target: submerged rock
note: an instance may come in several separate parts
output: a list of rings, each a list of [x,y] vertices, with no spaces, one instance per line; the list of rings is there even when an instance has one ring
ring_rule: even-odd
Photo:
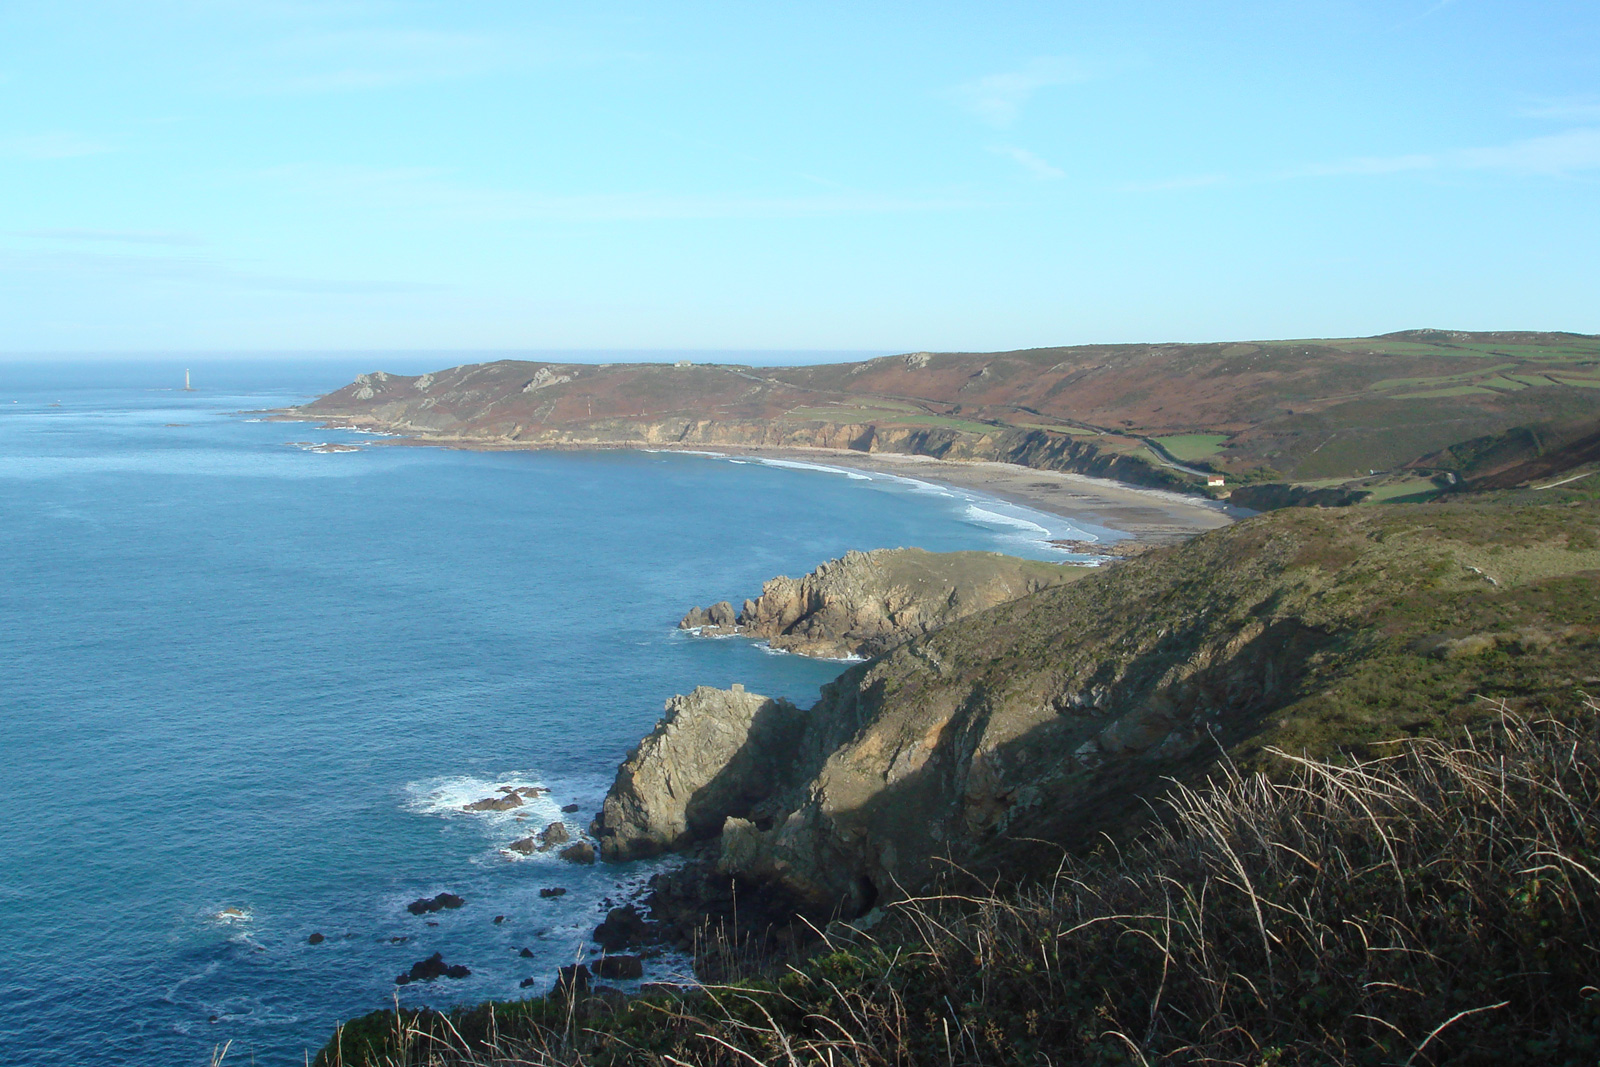
[[[450,892],[443,892],[432,898],[420,898],[407,905],[407,911],[414,915],[419,915],[461,908],[465,902],[463,898]]]
[[[468,812],[506,811],[522,806],[524,802],[522,795],[516,792],[509,792],[499,797],[488,797],[464,805],[462,810]]]
[[[427,959],[414,963],[408,972],[396,977],[395,985],[405,985],[415,981],[432,981],[440,977],[459,979],[470,976],[472,972],[464,965],[448,965],[444,963],[441,953],[435,953]]]
[[[544,887],[539,890],[539,897],[546,899],[558,898],[566,894],[569,891],[563,887]]]

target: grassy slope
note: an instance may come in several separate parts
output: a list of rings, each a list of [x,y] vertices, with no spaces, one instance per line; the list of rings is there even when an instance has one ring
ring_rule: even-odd
[[[993,897],[902,905],[871,946],[820,957],[785,979],[683,1000],[580,1003],[575,1026],[565,1004],[541,1001],[496,1008],[502,1033],[535,1062],[788,1062],[783,1043],[858,1062],[1003,1063],[1049,1055],[1053,1062],[1190,1062],[1203,1053],[1225,1063],[1593,1062],[1597,1047],[1591,997],[1600,909],[1600,757],[1584,692],[1600,684],[1600,501],[1578,487],[1414,506],[1273,514],[954,625],[855,672],[854,686],[898,657],[950,664],[934,677],[908,668],[879,678],[890,702],[982,691],[989,702],[1037,698],[1041,679],[1116,678],[1141,700],[1207,692],[1245,710],[1220,729],[1238,767],[1268,771],[1287,787],[1249,780],[1179,798],[1164,827],[1133,831],[1134,794],[1012,820],[1011,834],[1080,841],[1099,826],[1124,827],[1124,846],[1037,867],[1038,878]],[[1391,768],[1297,770],[1281,753],[1323,754],[1338,763],[1393,754],[1392,738],[1459,737],[1463,725],[1488,732],[1504,709],[1563,714],[1586,724],[1574,735],[1517,733],[1477,755],[1428,748]],[[1233,657],[1235,690],[1208,688],[1206,665],[1226,667],[1211,636],[1251,630],[1288,636],[1291,656]],[[393,1017],[375,1016],[349,1030],[346,1050],[382,1038]],[[1012,876],[1041,854],[1003,845],[986,854]],[[1170,765],[1194,783],[1218,773],[1214,763]],[[464,1034],[488,1034],[487,1010],[456,1019]]]
[[[1391,468],[1466,440],[1528,424],[1590,414],[1600,376],[1600,338],[1563,334],[1456,334],[1422,331],[1388,337],[1247,343],[1121,345],[882,358],[861,363],[789,368],[554,365],[508,361],[457,368],[428,376],[360,382],[306,407],[307,413],[372,419],[426,433],[509,444],[630,441],[823,445],[1039,462],[1045,450],[1026,435],[1074,439],[1076,451],[1125,455],[1124,466],[1172,479],[1142,451],[1142,438],[1175,439],[1182,456],[1244,480],[1349,478]],[[1088,469],[1094,458],[1075,454],[1072,469]]]

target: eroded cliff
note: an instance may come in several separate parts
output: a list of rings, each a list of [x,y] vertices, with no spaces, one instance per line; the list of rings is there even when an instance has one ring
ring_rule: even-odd
[[[708,635],[740,634],[767,640],[773,649],[826,658],[871,657],[951,622],[1032,593],[1079,579],[1093,568],[1023,559],[989,552],[932,553],[915,547],[850,552],[797,579],[781,576],[765,582],[759,597],[746,600],[737,615],[727,602],[693,608],[678,625]]]
[[[954,622],[843,674],[766,759],[744,747],[739,758],[763,769],[758,798],[731,807],[700,801],[702,826],[721,821],[720,869],[746,882],[772,886],[813,911],[851,914],[923,884],[950,861],[976,869],[1003,861],[1014,865],[1034,838],[1071,848],[1140,816],[1146,799],[1169,784],[1210,774],[1223,754],[1248,762],[1267,744],[1318,752],[1410,732],[1434,732],[1493,710],[1484,698],[1507,695],[1524,702],[1592,683],[1600,617],[1595,504],[1575,508],[1485,508],[1425,506],[1273,513]]]

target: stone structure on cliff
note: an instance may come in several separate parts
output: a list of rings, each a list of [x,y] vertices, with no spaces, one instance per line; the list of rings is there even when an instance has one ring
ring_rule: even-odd
[[[765,582],[760,597],[746,601],[737,615],[727,601],[689,611],[678,625],[708,635],[738,634],[767,639],[773,649],[826,658],[879,655],[898,644],[959,619],[1084,575],[1085,568],[1018,558],[990,552],[931,553],[914,547],[850,552],[798,579],[778,577]]]

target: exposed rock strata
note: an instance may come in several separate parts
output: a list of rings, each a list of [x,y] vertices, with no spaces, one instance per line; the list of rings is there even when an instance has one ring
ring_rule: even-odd
[[[1493,711],[1477,694],[1487,691],[1532,701],[1589,677],[1600,625],[1593,571],[1600,566],[1593,511],[1503,509],[1480,519],[1468,510],[1402,506],[1381,509],[1285,510],[1166,549],[947,625],[844,673],[776,744],[752,737],[736,749],[744,766],[767,764],[763,798],[706,808],[696,834],[658,836],[655,844],[707,835],[714,816],[722,816],[719,863],[724,875],[771,888],[815,913],[857,915],[881,898],[917,888],[947,866],[1002,869],[1034,838],[1073,848],[1142,815],[1148,796],[1211,772],[1223,751],[1243,760],[1269,743],[1289,751],[1383,739],[1408,729],[1435,732]],[[618,784],[659,777],[654,749],[639,749]],[[741,727],[711,703],[696,723],[696,737]],[[698,781],[722,774],[709,758],[695,765]],[[1426,679],[1393,690],[1395,677]]]
[[[667,701],[665,716],[624,761],[591,829],[606,860],[621,860],[649,856],[718,834],[729,815],[744,816],[755,802],[765,799],[788,749],[800,735],[801,713],[791,703],[749,693],[737,684],[728,691],[702,687]]]
[[[1087,569],[984,552],[931,553],[914,547],[847,553],[798,579],[779,576],[766,582],[760,597],[746,601],[737,616],[728,602],[691,610],[678,625],[705,634],[738,634],[767,639],[773,649],[821,657],[876,656],[909,639],[975,613],[1083,576]]]

